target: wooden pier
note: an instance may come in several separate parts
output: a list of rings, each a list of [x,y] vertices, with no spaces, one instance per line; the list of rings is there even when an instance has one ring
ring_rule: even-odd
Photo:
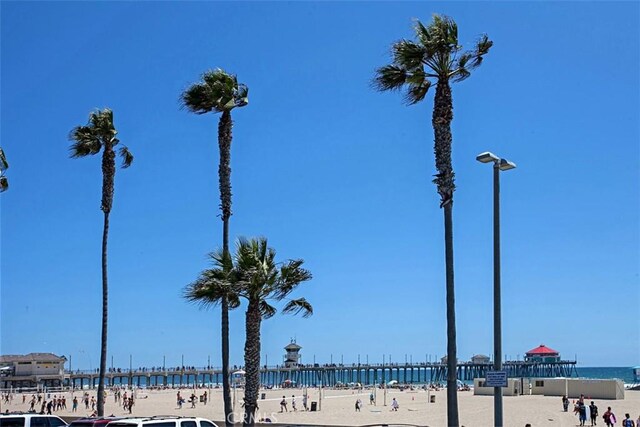
[[[294,367],[276,366],[263,366],[260,371],[262,386],[333,386],[353,384],[369,385],[385,383],[394,380],[401,384],[445,383],[447,376],[447,365],[443,363],[424,363],[362,364],[351,364],[299,365]],[[110,371],[105,374],[105,382],[106,386],[123,385],[169,387],[184,387],[205,386],[209,384],[220,384],[222,380],[222,372],[220,368],[173,369],[158,369],[154,369]],[[518,361],[508,361],[503,363],[503,369],[507,371],[508,377],[568,377],[577,376],[576,361],[564,361],[541,363]],[[457,364],[457,379],[469,382],[475,378],[484,378],[493,365],[489,363],[476,363],[466,362]],[[87,387],[92,388],[97,387],[99,373],[94,371],[66,371],[64,377],[64,383],[79,388]]]

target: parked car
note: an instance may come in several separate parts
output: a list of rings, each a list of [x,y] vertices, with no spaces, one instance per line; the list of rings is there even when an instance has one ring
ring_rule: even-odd
[[[57,416],[51,415],[45,415],[26,413],[9,413],[0,415],[0,427],[66,427],[67,423]]]
[[[90,417],[86,418],[83,418],[75,420],[69,424],[69,427],[104,427],[110,422],[119,420],[124,419],[121,417]]]
[[[153,416],[155,417],[133,418],[128,418],[110,422],[108,427],[218,427],[216,424],[209,420],[203,418],[195,417],[167,416]]]

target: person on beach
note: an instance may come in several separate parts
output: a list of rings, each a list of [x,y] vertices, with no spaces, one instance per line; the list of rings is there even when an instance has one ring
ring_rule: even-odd
[[[302,399],[304,411],[308,411],[307,403],[308,399],[306,392],[303,395],[303,401]]]
[[[584,426],[586,421],[586,407],[583,401],[578,401],[578,409],[580,426]]]
[[[72,412],[76,412],[77,410],[78,404],[78,400],[76,396],[74,396],[72,403]]]
[[[374,405],[375,401],[374,394],[372,391],[369,396],[370,401],[370,405]]]
[[[362,406],[362,402],[360,398],[358,398],[355,403],[355,410],[356,412],[360,412],[361,406]]]
[[[191,408],[195,408],[196,406],[196,402],[197,398],[195,394],[196,393],[192,393],[190,397],[191,407]]]
[[[390,410],[394,411],[398,411],[399,407],[399,403],[397,402],[396,398],[393,398],[391,405],[392,409]]]
[[[296,404],[295,395],[292,395],[292,409],[295,413],[297,411],[296,406]]]
[[[603,414],[603,418],[606,426],[609,427],[613,426],[616,422],[617,421],[615,415],[611,410],[611,407],[608,407],[606,412]]]
[[[595,426],[597,424],[598,408],[592,400],[590,405],[589,405],[591,421],[591,426]]]
[[[622,422],[622,427],[636,427],[634,421],[630,418],[630,414],[628,413],[625,414],[625,418]]]
[[[284,395],[280,403],[280,413],[285,412],[285,411],[288,412],[286,400],[286,398]]]

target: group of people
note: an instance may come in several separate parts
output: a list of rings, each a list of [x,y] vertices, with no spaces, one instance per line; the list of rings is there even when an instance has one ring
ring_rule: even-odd
[[[579,417],[579,426],[585,426],[587,421],[587,413],[588,411],[591,424],[591,426],[596,426],[598,417],[599,415],[598,408],[594,401],[591,401],[589,405],[586,405],[584,395],[581,394],[579,399],[574,402],[574,408],[573,412]],[[605,426],[610,427],[614,427],[617,422],[616,417],[610,406],[602,416]],[[631,418],[629,413],[625,413],[625,418],[622,422],[622,427],[640,427],[640,415],[636,422]],[[562,398],[563,411],[567,413],[570,401],[565,394]]]
[[[286,396],[283,396],[281,401],[280,402],[280,413],[284,412],[288,412],[288,410]],[[304,411],[308,411],[308,398],[305,392],[302,397],[302,401],[303,409]],[[291,406],[293,412],[297,411],[297,408],[295,395],[292,395],[291,400]]]

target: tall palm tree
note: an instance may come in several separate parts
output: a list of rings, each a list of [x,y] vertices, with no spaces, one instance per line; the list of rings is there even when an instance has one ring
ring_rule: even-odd
[[[232,136],[232,129],[231,110],[237,107],[242,107],[248,104],[248,89],[246,85],[238,83],[236,76],[227,73],[221,69],[206,71],[202,76],[202,81],[191,86],[181,94],[182,105],[190,111],[197,114],[214,113],[221,113],[218,125],[218,143],[220,155],[220,159],[218,172],[223,226],[223,254],[229,256],[229,219],[232,214],[231,207],[231,199],[230,160]],[[223,398],[224,402],[225,420],[227,426],[233,425],[233,418],[229,370],[229,302],[224,294],[220,302],[222,315],[221,323],[222,343]]]
[[[417,19],[414,28],[416,41],[400,40],[392,45],[393,62],[376,70],[374,81],[374,87],[380,91],[405,89],[404,99],[410,106],[423,100],[432,84],[436,83],[432,123],[435,139],[434,150],[437,173],[434,180],[440,197],[440,207],[444,209],[446,284],[447,322],[447,414],[449,426],[459,426],[457,398],[455,302],[454,291],[453,242],[452,208],[455,187],[451,156],[453,106],[450,83],[463,81],[470,76],[471,70],[479,66],[493,44],[486,35],[481,36],[472,50],[463,52],[458,42],[458,32],[456,22],[449,17],[434,15],[432,22],[426,27]]]
[[[113,120],[113,113],[109,108],[103,110],[90,113],[88,124],[84,126],[77,126],[71,132],[69,137],[73,142],[70,148],[72,159],[97,154],[102,150],[102,172],[103,176],[101,209],[104,215],[102,246],[102,313],[101,336],[101,349],[99,375],[99,383],[97,397],[97,408],[98,416],[104,416],[104,381],[106,368],[107,354],[108,297],[107,260],[107,246],[109,227],[109,216],[112,208],[114,191],[115,165],[115,152],[114,148],[119,142]],[[132,164],[133,156],[126,146],[121,146],[119,152],[123,160],[122,167],[127,168]]]
[[[233,259],[224,256],[223,252],[217,252],[210,255],[214,264],[214,268],[202,272],[197,280],[186,287],[184,293],[186,299],[206,306],[220,304],[223,299],[227,298],[231,307],[236,308],[239,304],[239,297],[248,300],[246,315],[245,367],[244,425],[254,425],[260,382],[259,368],[261,343],[260,338],[261,320],[271,318],[278,310],[269,301],[288,301],[282,309],[283,313],[303,313],[304,318],[310,316],[314,310],[304,298],[292,299],[288,298],[300,283],[311,279],[311,273],[302,268],[303,260],[289,260],[283,263],[275,263],[275,250],[268,247],[266,238],[246,240],[238,238],[237,249]]]
[[[3,192],[7,190],[9,186],[7,178],[4,176],[4,172],[8,169],[9,165],[7,161],[3,150],[0,147],[0,192]]]

